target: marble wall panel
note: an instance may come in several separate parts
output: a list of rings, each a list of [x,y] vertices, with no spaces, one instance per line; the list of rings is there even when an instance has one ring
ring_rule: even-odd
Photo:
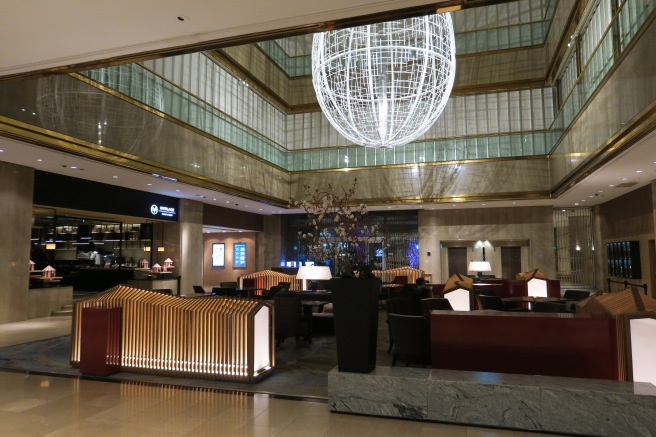
[[[653,55],[653,42],[656,38],[656,23],[652,22],[648,28],[622,62],[561,139],[551,155],[551,184],[554,188],[573,172],[595,152],[601,149],[606,143],[608,139],[621,134],[631,127],[632,119],[642,112],[654,106],[656,99],[656,59]]]
[[[369,374],[344,373],[335,371],[329,373],[328,381],[329,403],[331,410],[345,412],[420,420],[428,420],[428,387],[427,383],[429,371],[425,369],[400,369],[393,367],[378,367]]]
[[[456,75],[454,88],[463,88],[486,85],[528,81],[544,79],[546,73],[545,50],[542,46],[532,48],[502,52],[484,53],[473,56],[461,57],[457,58]]]
[[[263,232],[256,233],[256,244],[257,250],[255,271],[269,269],[274,266],[278,266],[283,258],[284,251],[283,244],[286,244],[287,239],[286,232],[286,218],[282,215],[273,215],[271,216],[264,216],[263,225]]]
[[[220,49],[234,61],[246,70],[274,93],[281,97],[285,101],[290,101],[291,97],[289,94],[289,79],[281,69],[276,66],[274,62],[267,57],[254,43],[244,45]]]
[[[466,200],[476,196],[492,197],[506,195],[521,196],[529,193],[547,196],[549,172],[546,158],[532,159],[507,160],[455,163],[442,165],[404,166],[370,169],[355,169],[348,171],[308,172],[291,174],[291,193],[296,197],[302,196],[304,184],[313,187],[326,187],[329,183],[336,187],[348,187],[354,178],[358,178],[357,200],[364,202],[388,202],[392,203]]]
[[[24,320],[28,318],[28,272],[30,256],[30,245],[32,213],[34,169],[0,161],[0,206],[0,224],[0,247],[4,248],[0,252],[0,318],[0,324]]]
[[[342,373],[334,369],[328,375],[329,404],[332,411],[442,422],[574,435],[620,437],[653,436],[656,432],[656,388],[651,384],[600,380],[431,369],[390,368],[379,366],[369,374]],[[424,408],[427,413],[425,417],[414,414]]]
[[[528,384],[508,384],[507,380],[512,380],[512,375],[506,378],[502,374],[499,382],[461,381],[437,377],[429,379],[429,420],[446,422],[529,430],[541,430],[540,419],[540,405],[541,397],[539,388]],[[434,371],[439,375],[441,371]]]
[[[560,433],[620,437],[653,436],[656,429],[656,387],[648,383],[618,382],[578,379],[565,380],[551,377],[538,377],[536,381],[540,384],[542,413],[541,420],[543,428]]]
[[[545,43],[545,57],[547,64],[551,63],[554,56],[561,47],[559,44],[560,39],[565,31],[571,14],[577,2],[576,0],[559,0],[556,5]]]
[[[448,278],[448,247],[440,247],[440,241],[466,240],[470,241],[501,240],[521,240],[528,241],[528,246],[521,246],[522,271],[538,268],[549,278],[555,278],[555,261],[553,253],[553,215],[551,207],[509,208],[489,208],[482,208],[447,210],[419,210],[419,221],[420,269],[432,274],[433,282],[444,283]],[[490,262],[493,270],[490,274],[502,277],[501,249],[488,245],[486,251],[486,260]],[[481,259],[482,250],[473,248],[468,253],[468,261]]]

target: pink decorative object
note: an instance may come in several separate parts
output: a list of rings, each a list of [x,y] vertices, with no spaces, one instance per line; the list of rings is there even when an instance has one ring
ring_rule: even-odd
[[[29,271],[34,271],[35,269],[35,262],[34,262],[30,260],[29,263]]]
[[[149,267],[149,262],[145,259],[141,259],[139,263],[140,268],[148,269]]]
[[[44,270],[43,268],[42,277],[45,278],[54,278],[56,275],[56,270],[52,267],[48,265]]]
[[[162,270],[162,266],[157,263],[153,265],[152,270],[154,272],[161,272]]]
[[[173,261],[169,258],[167,258],[164,262],[164,267],[172,267],[173,265]]]

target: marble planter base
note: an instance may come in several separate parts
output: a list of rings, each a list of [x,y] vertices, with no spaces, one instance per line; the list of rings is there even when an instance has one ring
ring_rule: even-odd
[[[328,375],[329,404],[332,411],[339,412],[512,429],[592,436],[656,436],[656,387],[648,383],[492,373],[396,367],[378,367],[369,374],[340,372],[335,368]]]

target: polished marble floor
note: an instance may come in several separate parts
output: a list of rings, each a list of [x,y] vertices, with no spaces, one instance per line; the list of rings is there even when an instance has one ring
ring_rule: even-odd
[[[229,393],[205,389],[191,389],[133,383],[112,383],[83,379],[0,371],[0,436],[6,437],[149,436],[167,437],[180,436],[385,436],[504,437],[522,437],[540,434],[523,432],[330,413],[327,402],[284,399],[255,394]],[[13,324],[0,325],[0,342],[3,346],[58,336],[70,329],[70,317],[41,319]]]

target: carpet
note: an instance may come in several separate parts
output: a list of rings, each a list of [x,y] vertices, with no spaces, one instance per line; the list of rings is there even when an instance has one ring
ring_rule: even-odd
[[[295,342],[293,338],[289,338],[275,348],[275,369],[272,375],[259,382],[254,384],[187,378],[171,377],[122,372],[105,377],[95,377],[92,379],[111,381],[125,381],[149,383],[166,385],[269,394],[287,397],[311,399],[328,399],[327,386],[328,374],[337,364],[335,337],[331,335],[314,335],[311,344],[305,341]],[[79,370],[70,366],[70,335],[7,347],[0,349],[0,368],[65,376],[82,376]],[[377,364],[390,366],[391,356],[387,353],[388,343],[388,331],[385,312],[381,310],[379,318]]]

